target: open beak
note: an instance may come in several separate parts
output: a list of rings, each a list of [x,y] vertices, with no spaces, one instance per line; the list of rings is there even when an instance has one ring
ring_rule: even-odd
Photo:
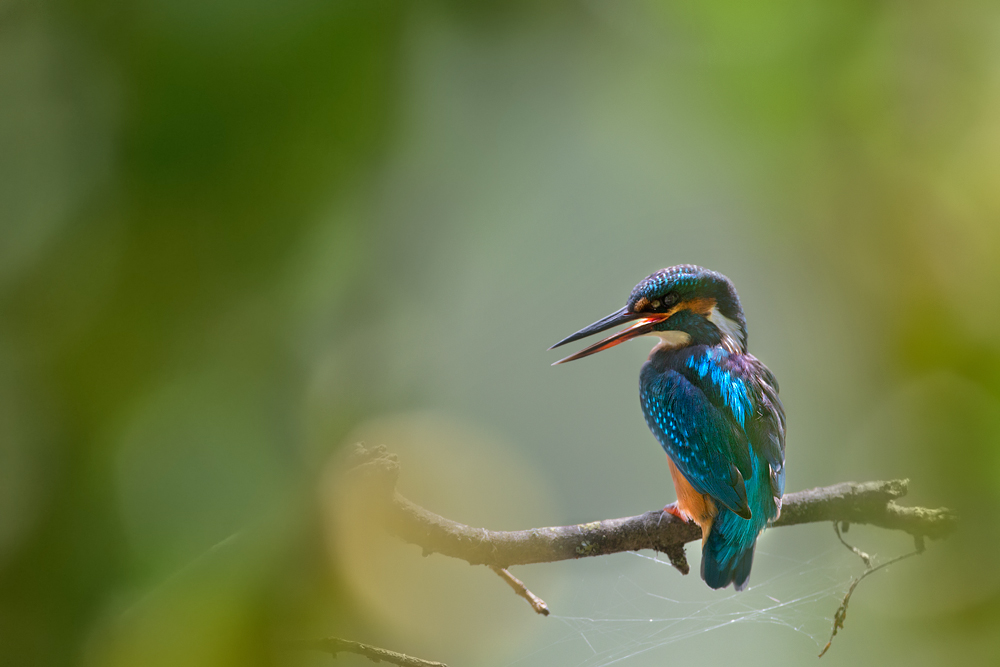
[[[669,317],[669,313],[633,313],[623,308],[582,329],[553,345],[550,350],[563,345],[607,330],[622,324],[631,323],[630,325],[614,334],[574,354],[553,363],[555,365],[582,358],[610,348],[635,337],[648,333],[653,330],[654,326]]]

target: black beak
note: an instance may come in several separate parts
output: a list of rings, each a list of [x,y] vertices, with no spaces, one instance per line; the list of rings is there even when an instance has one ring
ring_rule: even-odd
[[[630,339],[650,332],[656,324],[666,319],[669,315],[665,313],[638,313],[630,312],[626,307],[615,312],[565,338],[549,348],[550,350],[563,345],[607,330],[622,324],[633,322],[630,326],[576,353],[554,363],[555,365],[582,358],[617,345]]]

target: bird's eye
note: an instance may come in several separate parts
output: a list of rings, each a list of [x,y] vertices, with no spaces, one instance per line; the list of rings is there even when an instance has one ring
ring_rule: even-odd
[[[671,305],[675,303],[678,299],[678,295],[676,293],[672,292],[666,295],[663,299],[666,305]]]

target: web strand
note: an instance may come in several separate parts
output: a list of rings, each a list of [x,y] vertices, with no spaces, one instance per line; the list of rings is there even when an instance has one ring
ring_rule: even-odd
[[[802,560],[758,550],[755,566],[769,564],[772,575],[750,585],[746,592],[713,591],[705,587],[697,587],[697,593],[675,591],[677,579],[669,562],[654,554],[632,552],[630,556],[643,560],[644,566],[625,568],[609,559],[609,568],[618,568],[619,575],[603,582],[583,584],[572,598],[552,608],[569,612],[564,615],[554,613],[550,618],[564,625],[566,630],[549,644],[508,664],[521,666],[553,663],[549,658],[578,667],[604,667],[628,664],[641,656],[675,643],[693,639],[724,628],[747,623],[779,626],[807,638],[819,648],[827,641],[833,614],[851,581],[857,561],[844,558],[844,551],[838,545],[807,560]],[[658,572],[661,566],[671,571]]]

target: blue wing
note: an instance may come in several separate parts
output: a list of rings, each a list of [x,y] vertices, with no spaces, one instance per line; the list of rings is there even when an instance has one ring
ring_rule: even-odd
[[[750,355],[745,355],[747,360],[755,367],[755,401],[756,405],[755,416],[748,425],[747,429],[752,445],[769,465],[771,492],[776,504],[774,519],[780,511],[785,479],[784,463],[785,453],[785,414],[778,395],[778,384],[773,374],[761,363]]]
[[[767,462],[767,470],[760,470],[769,474],[772,495],[779,507],[784,485],[785,416],[778,394],[778,386],[774,375],[758,360],[750,354],[731,354],[721,347],[693,346],[672,360],[682,373],[705,393],[707,399],[724,414],[729,415],[746,435],[753,453]],[[739,468],[747,480],[751,473],[741,464]],[[772,514],[770,507],[767,513]]]
[[[751,474],[750,446],[748,436],[729,411],[724,411],[710,401],[703,390],[678,371],[671,368],[658,369],[648,361],[640,375],[640,393],[642,407],[648,426],[677,467],[696,491],[707,494],[738,515],[750,519],[751,512],[748,504],[744,478]]]

